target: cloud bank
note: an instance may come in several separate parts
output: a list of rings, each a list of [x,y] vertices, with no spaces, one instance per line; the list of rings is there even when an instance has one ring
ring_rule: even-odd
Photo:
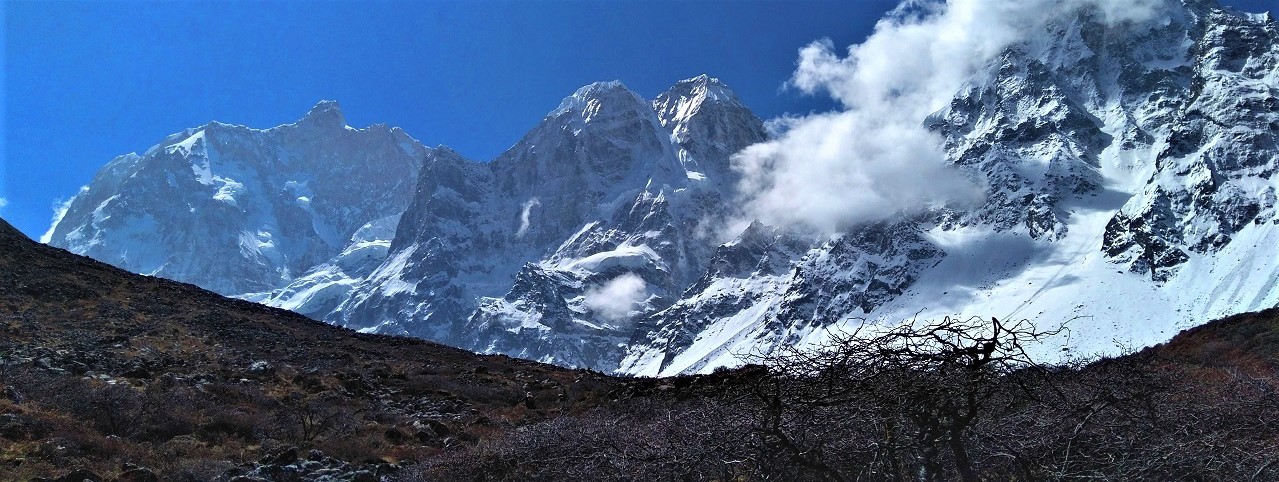
[[[773,140],[748,147],[733,158],[733,165],[744,177],[737,188],[743,204],[742,222],[756,219],[771,224],[834,232],[858,223],[874,221],[944,203],[964,205],[981,202],[983,189],[974,181],[946,165],[940,137],[922,126],[926,116],[945,107],[958,90],[1010,47],[1040,34],[1051,19],[1089,8],[1105,24],[1148,20],[1158,13],[1165,0],[952,0],[948,2],[907,0],[878,23],[873,34],[840,56],[830,40],[819,40],[800,49],[796,70],[787,85],[805,93],[828,95],[841,104],[841,111],[773,120],[768,126],[778,133]]]
[[[642,278],[634,274],[627,273],[617,277],[600,286],[593,287],[584,294],[584,305],[606,320],[617,322],[627,319],[636,305],[647,297],[646,283]]]

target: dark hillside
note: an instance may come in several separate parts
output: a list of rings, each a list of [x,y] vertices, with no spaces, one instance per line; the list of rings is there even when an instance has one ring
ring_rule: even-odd
[[[1273,377],[1279,374],[1279,307],[1263,311],[1234,315],[1183,331],[1167,343],[1155,347],[1150,350],[1180,362],[1213,367],[1234,367],[1248,370],[1251,374]]]
[[[418,340],[354,333],[287,312],[219,296],[192,286],[133,274],[31,241],[0,220],[0,479],[233,481],[638,480],[1274,480],[1279,477],[1279,310],[1234,316],[1185,331],[1167,343],[1131,355],[1064,366],[981,363],[984,355],[1015,352],[1016,344],[959,334],[959,345],[941,349],[925,343],[908,350],[850,340],[821,352],[780,354],[759,366],[665,379],[622,379],[503,357],[482,356]],[[901,334],[924,339],[933,335],[907,330]]]
[[[200,480],[257,469],[262,464],[236,467],[296,447],[304,459],[312,448],[372,472],[388,470],[389,464],[416,459],[524,424],[575,411],[595,403],[618,382],[593,372],[573,371],[502,356],[482,356],[420,340],[363,334],[324,324],[290,312],[223,297],[191,285],[137,275],[27,239],[6,222],[0,221],[0,385],[0,479],[11,480],[84,468],[109,478],[120,472],[125,462],[149,467],[165,477]],[[289,464],[283,459],[267,465],[268,472]]]

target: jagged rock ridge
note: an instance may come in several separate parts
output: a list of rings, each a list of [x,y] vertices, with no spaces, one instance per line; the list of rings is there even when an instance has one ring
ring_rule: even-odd
[[[413,203],[404,214],[386,261],[355,290],[357,294],[324,319],[350,327],[421,335],[481,351],[506,353],[569,365],[613,370],[633,331],[632,316],[611,316],[592,306],[592,293],[627,274],[642,278],[644,291],[627,310],[641,316],[672,305],[689,283],[699,276],[716,245],[698,230],[708,216],[726,212],[736,178],[728,163],[730,154],[765,138],[763,125],[724,84],[703,75],[679,83],[650,103],[617,82],[597,83],[579,89],[514,146],[490,163],[474,163],[443,149],[427,160]]]
[[[365,224],[399,214],[408,205],[423,156],[430,151],[400,129],[377,125],[360,130],[347,127],[337,102],[322,101],[298,122],[263,130],[214,122],[171,135],[142,154],[128,154],[112,160],[71,201],[43,241],[132,271],[192,283],[227,295],[276,290],[341,251]]]

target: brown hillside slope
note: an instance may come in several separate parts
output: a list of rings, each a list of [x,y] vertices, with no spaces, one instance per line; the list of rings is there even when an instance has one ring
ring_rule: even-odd
[[[1279,479],[1279,357],[1279,310],[1234,316],[1184,332],[1167,343],[1133,355],[1073,366],[1013,371],[979,385],[984,400],[967,429],[951,438],[926,435],[928,402],[890,389],[924,382],[953,374],[935,371],[888,371],[890,385],[869,382],[855,372],[821,372],[817,378],[762,366],[673,379],[622,379],[502,357],[485,357],[417,340],[360,334],[252,303],[227,299],[189,285],[135,275],[29,240],[0,220],[0,481],[75,475],[64,480],[211,480],[510,480],[904,480],[925,472],[938,480],[958,480],[953,446],[965,446],[973,474],[984,480],[1268,480]]]
[[[1257,312],[1234,315],[1183,331],[1168,342],[1148,350],[1173,360],[1211,367],[1230,367],[1245,370],[1253,374],[1273,377],[1279,374],[1279,307]]]
[[[588,407],[617,383],[609,377],[499,356],[482,356],[420,340],[363,334],[317,322],[293,313],[224,297],[187,284],[134,275],[93,260],[33,242],[0,219],[0,385],[0,480],[10,480],[87,469],[108,478],[122,471],[123,463],[145,465],[166,478],[204,480],[248,470],[234,467],[289,448],[316,449],[346,461],[365,461],[364,470],[388,470],[385,463],[424,458],[446,447],[469,443],[520,425]]]

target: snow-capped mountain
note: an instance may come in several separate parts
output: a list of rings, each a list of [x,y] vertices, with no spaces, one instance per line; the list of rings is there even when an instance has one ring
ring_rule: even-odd
[[[1221,316],[1279,305],[1279,219],[1274,208],[1279,162],[1279,37],[1273,17],[1223,11],[1208,1],[1164,2],[1151,20],[1106,25],[1099,8],[1086,8],[1048,23],[1042,34],[1014,44],[957,92],[949,106],[921,121],[943,137],[948,161],[986,186],[986,203],[975,209],[933,211],[917,217],[857,227],[792,255],[788,272],[766,262],[798,251],[786,238],[755,227],[720,251],[737,266],[765,266],[769,269],[724,271],[716,265],[672,307],[650,317],[620,366],[622,372],[651,375],[703,370],[789,345],[820,342],[834,329],[878,321],[888,322],[965,314],[1031,319],[1049,327],[1065,321],[1067,332],[1040,351],[1061,357],[1061,349],[1088,354],[1162,342],[1183,328]]]
[[[172,277],[360,330],[420,336],[475,350],[633,374],[662,375],[711,369],[786,346],[822,341],[833,330],[858,324],[961,314],[1033,319],[1047,326],[1068,320],[1066,335],[1041,350],[1103,351],[1162,342],[1179,329],[1220,316],[1279,305],[1279,211],[1279,29],[1272,17],[1227,11],[1201,0],[1166,0],[1149,19],[1115,23],[1089,2],[1006,49],[961,87],[946,106],[918,122],[941,138],[947,163],[986,191],[983,205],[938,207],[821,235],[755,222],[722,240],[724,221],[739,215],[741,174],[734,166],[734,153],[768,138],[764,125],[726,85],[706,75],[683,81],[649,101],[615,81],[588,85],[568,97],[510,149],[491,162],[473,162],[446,148],[426,149],[395,128],[347,129],[334,105],[322,104],[299,123],[261,131],[215,124],[174,135],[141,156],[122,156],[104,168],[51,231],[53,243],[139,272]]]
[[[736,179],[728,164],[731,153],[765,138],[763,125],[725,85],[703,75],[679,83],[650,103],[617,82],[597,83],[579,89],[514,146],[490,163],[475,163],[442,148],[428,158],[413,201],[401,220],[386,261],[358,284],[352,297],[323,319],[349,327],[422,336],[481,351],[506,353],[557,363],[613,370],[633,332],[633,318],[668,307],[698,275],[715,249],[715,242],[698,230],[706,218],[725,211]],[[285,306],[307,312],[307,307]]]
[[[401,214],[410,201],[422,158],[430,151],[400,129],[377,125],[360,130],[348,127],[336,101],[320,102],[298,122],[263,130],[214,122],[169,136],[142,154],[126,154],[111,161],[73,198],[42,241],[136,272],[192,283],[228,296],[275,290],[328,259],[342,253],[354,236],[377,230],[378,221]]]

